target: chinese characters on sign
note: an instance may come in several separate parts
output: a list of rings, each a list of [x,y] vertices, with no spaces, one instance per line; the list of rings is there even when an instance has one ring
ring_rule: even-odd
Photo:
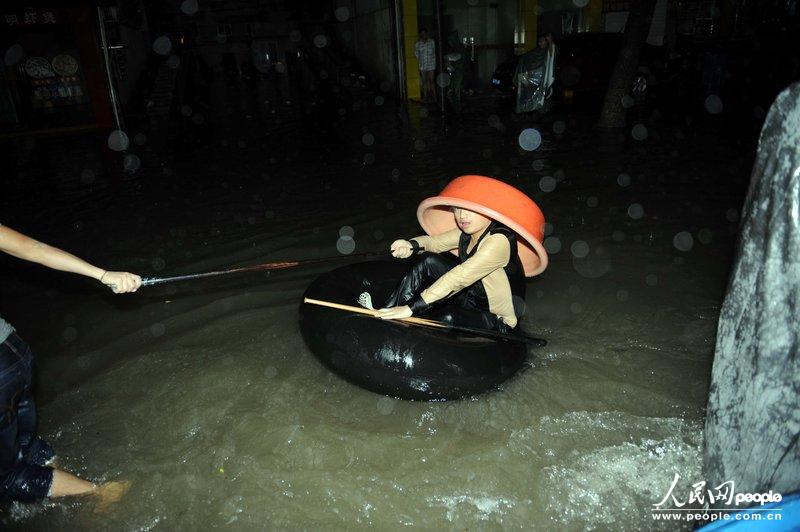
[[[57,23],[56,14],[53,10],[45,9],[28,9],[22,12],[4,14],[3,18],[5,27],[40,25],[53,24]]]

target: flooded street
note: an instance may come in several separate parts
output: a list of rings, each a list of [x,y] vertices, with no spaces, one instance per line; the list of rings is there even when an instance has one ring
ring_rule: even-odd
[[[726,283],[756,141],[734,144],[715,117],[699,119],[690,132],[680,126],[683,118],[647,120],[646,139],[618,144],[597,137],[591,116],[557,113],[541,122],[511,113],[508,102],[492,98],[467,99],[463,116],[442,118],[415,103],[406,110],[364,88],[352,87],[329,109],[219,78],[210,85],[205,107],[196,106],[171,133],[175,148],[168,157],[147,142],[136,146],[142,168],[115,179],[94,155],[97,138],[73,137],[45,162],[45,140],[1,147],[16,152],[18,193],[2,198],[3,223],[105,266],[153,277],[214,270],[275,260],[298,260],[341,255],[337,245],[342,226],[353,227],[356,253],[385,250],[394,239],[421,235],[415,214],[418,201],[438,193],[451,178],[472,172],[505,180],[532,196],[544,212],[550,265],[543,275],[528,280],[524,330],[549,342],[545,348],[531,349],[528,367],[497,391],[465,401],[425,403],[395,400],[357,388],[329,372],[307,349],[298,331],[297,312],[303,292],[315,277],[348,261],[143,288],[138,293],[116,298],[85,280],[21,265],[5,258],[0,288],[4,315],[30,343],[37,357],[40,433],[54,445],[65,468],[93,480],[130,479],[131,491],[106,514],[95,514],[86,500],[13,506],[0,520],[8,530],[104,529],[169,530],[296,528],[333,530],[372,526],[387,531],[410,525],[424,529],[675,530],[676,524],[653,521],[649,509],[665,495],[676,472],[686,485],[701,477],[703,423],[718,314]],[[532,152],[520,148],[519,135],[525,128],[537,128],[543,140]],[[42,195],[24,194],[44,183]]]

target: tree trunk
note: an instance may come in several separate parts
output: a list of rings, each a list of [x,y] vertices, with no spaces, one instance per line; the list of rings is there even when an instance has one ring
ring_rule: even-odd
[[[628,94],[632,83],[638,69],[640,53],[648,34],[656,0],[636,0],[631,2],[631,8],[627,20],[622,44],[607,89],[605,98],[598,125],[601,128],[611,129],[625,127],[625,109],[622,103],[623,97]]]

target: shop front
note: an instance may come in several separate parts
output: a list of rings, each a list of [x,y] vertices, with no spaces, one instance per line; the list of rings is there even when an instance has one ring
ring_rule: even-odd
[[[96,21],[93,10],[87,4],[63,7],[44,7],[20,9],[4,8],[0,17],[0,42],[4,51],[4,60],[0,82],[0,124],[4,135],[37,132],[52,132],[62,130],[103,129],[111,127],[111,105],[109,100],[102,61],[96,39]]]

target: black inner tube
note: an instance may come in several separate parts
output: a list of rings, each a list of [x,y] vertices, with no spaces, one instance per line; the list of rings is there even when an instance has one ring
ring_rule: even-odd
[[[304,340],[318,359],[335,373],[356,385],[380,394],[411,400],[452,400],[472,396],[494,389],[513,375],[524,365],[527,355],[526,345],[522,342],[486,338],[462,333],[416,327],[322,306],[303,304],[300,308],[300,327]],[[309,287],[303,297],[356,306],[358,294],[368,290],[376,303],[386,300],[408,269],[410,263],[398,261],[369,261],[341,267],[320,276]]]

